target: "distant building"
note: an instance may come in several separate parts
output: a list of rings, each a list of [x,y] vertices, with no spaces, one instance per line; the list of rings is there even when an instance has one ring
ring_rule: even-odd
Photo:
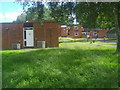
[[[110,30],[108,29],[94,28],[90,29],[86,28],[84,28],[79,24],[74,24],[70,25],[66,25],[65,27],[61,27],[59,32],[62,33],[58,36],[65,37],[78,38],[87,38],[87,35],[90,35],[90,37],[95,38],[96,35],[98,35],[98,38],[105,38],[103,37],[108,34],[106,33]]]
[[[116,38],[117,37],[115,28],[110,28],[112,29],[107,32],[107,37],[110,38]]]

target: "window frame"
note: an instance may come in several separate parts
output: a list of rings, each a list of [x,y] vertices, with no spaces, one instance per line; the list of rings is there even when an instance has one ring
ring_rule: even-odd
[[[78,26],[76,24],[74,27],[74,30],[78,30]]]
[[[76,36],[80,35],[79,34],[78,31],[75,31],[74,34]]]

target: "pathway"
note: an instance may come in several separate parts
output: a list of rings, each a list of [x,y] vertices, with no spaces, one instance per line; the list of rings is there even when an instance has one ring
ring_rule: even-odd
[[[106,45],[98,44],[94,43],[97,45],[106,46],[111,47],[115,47],[117,46],[110,45]]]
[[[107,43],[117,43],[112,41],[106,40],[105,40],[102,38],[98,38],[95,40]],[[96,39],[91,39],[94,40]]]
[[[117,43],[112,41],[106,40],[105,40],[102,38],[98,38],[95,40],[107,43]],[[117,46],[110,45],[106,45],[98,44],[94,43],[97,45],[106,46],[111,47],[115,47]],[[96,39],[91,39],[94,40]]]

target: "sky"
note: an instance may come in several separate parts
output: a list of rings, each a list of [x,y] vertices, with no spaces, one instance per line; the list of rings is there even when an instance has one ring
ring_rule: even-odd
[[[19,5],[21,4],[13,1],[15,0],[5,0],[7,1],[3,0],[4,1],[0,0],[0,23],[11,22],[15,21],[17,19],[17,15],[18,17],[21,13],[22,14],[23,10],[22,7],[23,9],[22,5]],[[77,24],[76,19],[75,19],[73,23]],[[46,7],[47,7],[47,6],[46,5]]]
[[[0,22],[11,22],[15,20],[16,20],[17,16],[21,14],[23,10],[22,9],[22,5],[19,5],[21,4],[13,1],[15,0],[8,0],[10,1],[5,0],[7,1],[3,0],[5,1],[0,0]]]
[[[20,6],[20,3],[14,1],[16,0],[0,0],[0,23],[5,22],[12,22],[17,19],[17,15],[18,17],[21,13],[22,15],[23,9],[21,8],[23,8],[21,4]],[[47,7],[46,4],[45,6]],[[27,10],[27,7],[26,8]]]

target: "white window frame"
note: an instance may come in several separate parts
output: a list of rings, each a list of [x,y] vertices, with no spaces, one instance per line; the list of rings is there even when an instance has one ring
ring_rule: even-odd
[[[78,26],[74,26],[74,30],[78,30]]]
[[[67,27],[69,31],[71,28],[70,26]]]
[[[66,33],[66,29],[63,29],[64,33]]]
[[[74,34],[75,36],[79,36],[78,35],[78,31],[75,31]],[[77,35],[76,35],[76,34],[77,34]]]
[[[82,35],[87,35],[87,32],[82,32]]]

